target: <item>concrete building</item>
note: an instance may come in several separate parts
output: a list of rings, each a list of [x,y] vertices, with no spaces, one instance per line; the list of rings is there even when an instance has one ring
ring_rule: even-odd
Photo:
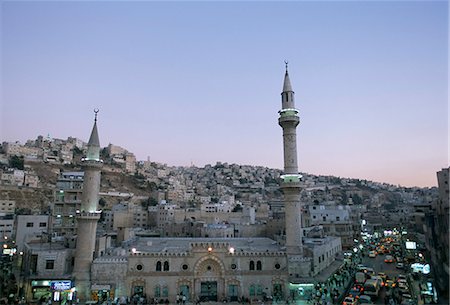
[[[304,208],[304,221],[305,227],[317,226],[321,226],[326,236],[335,236],[341,238],[342,248],[347,249],[352,249],[354,244],[353,239],[354,237],[352,223],[349,212],[350,208],[341,205],[329,204],[325,203],[323,204],[309,205]]]
[[[15,237],[17,248],[19,252],[24,250],[25,244],[34,240],[34,241],[41,240],[44,233],[49,234],[49,227],[50,215],[16,215],[15,229],[16,227]]]
[[[0,215],[3,214],[14,214],[16,206],[16,202],[13,200],[6,200],[2,199],[1,201],[0,199]]]
[[[24,170],[14,169],[10,169],[10,170],[1,174],[1,179],[0,181],[2,185],[21,186],[25,185],[24,184],[25,172]]]
[[[78,171],[76,172],[72,171],[70,172],[62,172],[59,177],[56,183],[56,187],[54,195],[54,200],[51,215],[51,232],[58,237],[63,237],[67,235],[76,235],[76,212],[81,209],[81,202],[83,190],[84,172]]]
[[[73,282],[71,278],[73,269],[73,265],[74,249],[68,248],[59,243],[30,242],[25,244],[23,256],[22,266],[23,274],[26,279],[23,284],[23,291],[24,297],[28,300],[34,300],[37,302],[46,302],[50,300],[57,304],[64,300],[64,302],[75,300],[74,295],[75,290],[73,287]]]
[[[14,235],[14,214],[2,214],[4,215],[0,215],[0,237],[2,241],[6,239],[12,239]]]

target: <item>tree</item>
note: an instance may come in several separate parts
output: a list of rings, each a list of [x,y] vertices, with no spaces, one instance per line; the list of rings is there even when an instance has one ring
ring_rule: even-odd
[[[154,198],[153,197],[149,197],[147,201],[147,207],[150,206],[154,206],[158,205],[158,201]]]
[[[9,162],[9,166],[13,168],[20,169],[18,170],[23,170],[24,168],[24,158],[22,156],[20,157],[16,155],[15,155],[11,157],[10,156]]]
[[[98,203],[101,208],[105,207],[106,203],[106,200],[104,198],[100,198],[99,201],[99,203]]]

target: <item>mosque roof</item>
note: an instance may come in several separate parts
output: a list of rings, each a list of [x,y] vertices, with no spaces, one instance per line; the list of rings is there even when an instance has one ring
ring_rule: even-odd
[[[268,238],[165,238],[139,237],[132,240],[126,241],[123,246],[129,250],[134,249],[138,252],[145,253],[182,253],[191,251],[197,247],[221,247],[234,248],[236,253],[245,252],[280,252],[285,250],[275,241]]]

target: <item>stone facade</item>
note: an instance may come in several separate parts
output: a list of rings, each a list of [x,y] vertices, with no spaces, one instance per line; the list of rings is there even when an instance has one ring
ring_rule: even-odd
[[[139,238],[126,243],[121,252],[127,253],[120,257],[114,256],[97,258],[93,264],[92,283],[100,283],[109,285],[116,288],[115,297],[136,295],[141,294],[150,298],[175,300],[177,294],[183,293],[189,300],[236,300],[241,297],[262,298],[264,294],[282,297],[286,295],[287,279],[287,263],[285,253],[275,241],[265,238],[236,238],[232,239],[218,238]],[[118,269],[123,270],[126,263],[126,271],[120,275],[115,275],[115,271],[107,271],[108,263],[112,260],[118,261]]]

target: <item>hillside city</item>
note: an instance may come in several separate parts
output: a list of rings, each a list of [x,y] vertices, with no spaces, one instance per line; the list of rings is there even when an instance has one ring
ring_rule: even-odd
[[[117,145],[110,144],[99,151],[103,163],[98,204],[101,214],[97,230],[96,257],[109,253],[108,246],[119,245],[134,236],[163,238],[268,238],[282,244],[285,237],[285,213],[280,185],[281,170],[258,166],[218,163],[201,167],[177,167],[150,161],[137,161],[133,153]],[[73,249],[77,230],[76,215],[79,211],[82,199],[84,173],[80,163],[87,152],[87,142],[69,136],[66,140],[39,136],[34,140],[29,140],[24,144],[17,142],[2,142],[0,150],[0,230],[3,237],[4,249],[15,248],[4,253],[11,257],[35,251],[33,244],[49,243],[56,250],[59,244]],[[446,181],[444,189],[437,187],[427,188],[399,186],[359,179],[317,175],[302,173],[300,198],[302,203],[301,218],[304,236],[308,238],[339,237],[342,251],[334,257],[343,261],[347,254],[356,256],[358,250],[367,259],[369,252],[361,247],[367,236],[386,237],[386,232],[402,232],[402,237],[415,242],[419,252],[428,252],[427,261],[441,259],[442,255],[429,240],[442,238],[429,228],[430,220],[440,217],[437,208],[447,195],[446,209],[448,213],[448,169],[443,169],[437,175]],[[11,276],[12,281],[1,280],[0,291],[6,302],[26,296],[26,279],[38,280],[45,271],[39,272],[39,265],[23,262],[16,264],[17,270],[1,275],[5,277]],[[33,299],[42,300],[45,293],[32,289]],[[448,276],[448,248],[446,271]],[[443,285],[437,279],[436,286]],[[433,270],[435,276],[441,271]]]

